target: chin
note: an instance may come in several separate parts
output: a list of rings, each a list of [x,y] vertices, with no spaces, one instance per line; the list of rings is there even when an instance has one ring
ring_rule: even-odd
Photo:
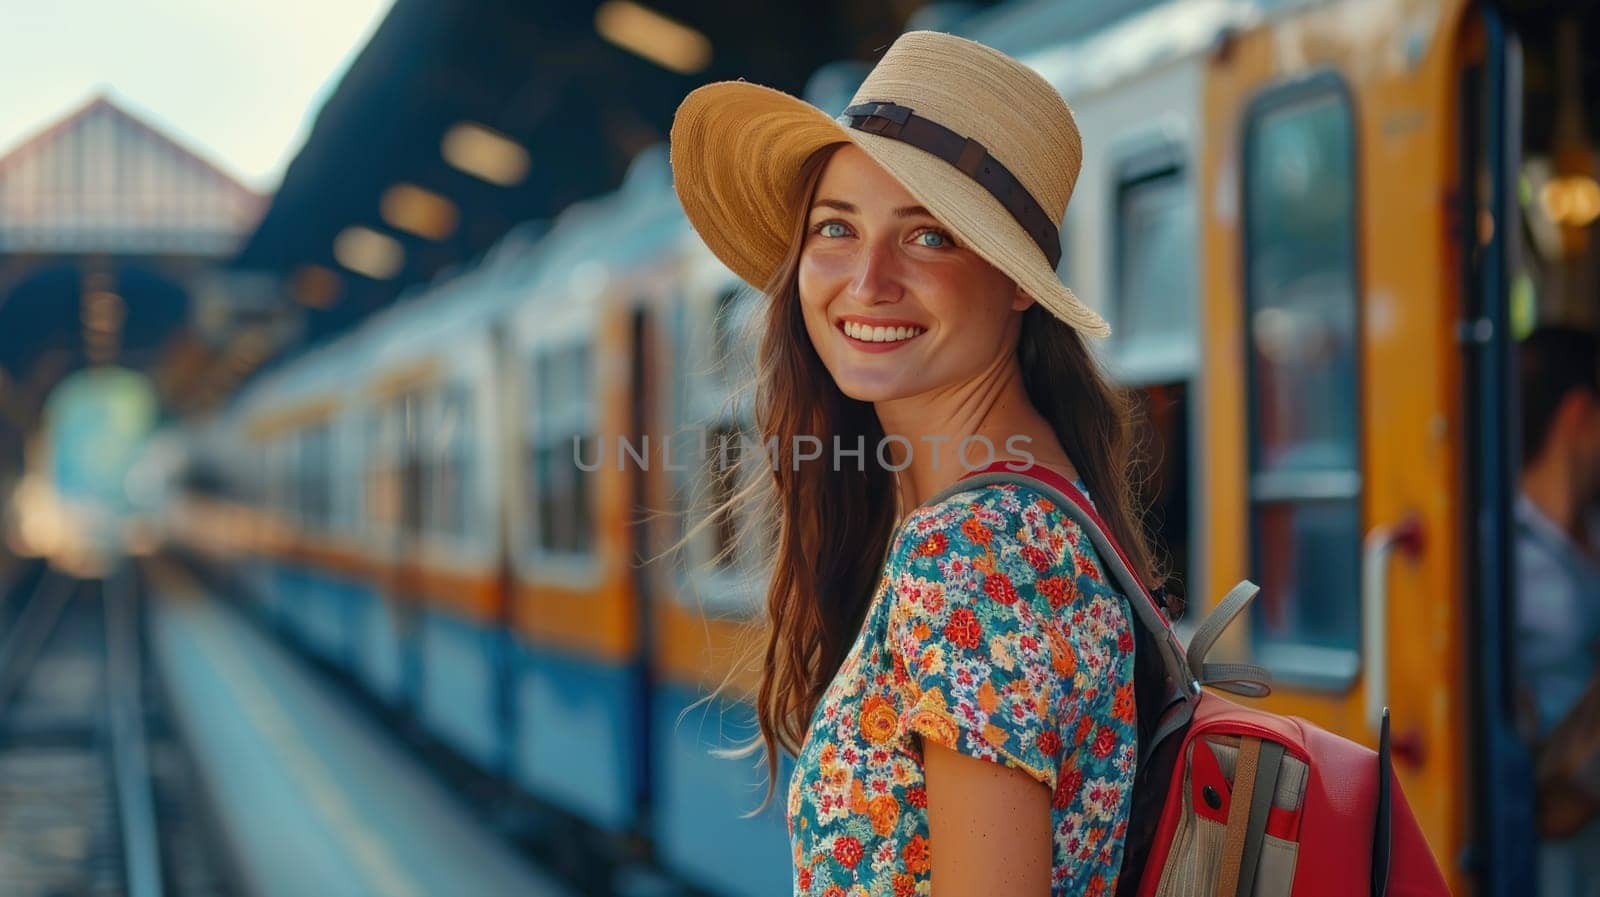
[[[843,394],[854,400],[873,403],[903,398],[916,394],[919,390],[908,388],[905,384],[897,382],[885,382],[867,378],[846,378],[842,380],[836,377],[835,381]]]

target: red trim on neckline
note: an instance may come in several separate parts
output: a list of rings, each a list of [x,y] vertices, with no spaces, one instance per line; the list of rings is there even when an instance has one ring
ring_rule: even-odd
[[[1021,469],[1013,468],[1014,461],[995,461],[987,466],[964,474],[962,479],[992,472],[1002,472],[1026,475],[1043,481],[1066,493],[1070,497],[1076,499],[1083,495],[1076,486],[1055,470],[1033,462]]]

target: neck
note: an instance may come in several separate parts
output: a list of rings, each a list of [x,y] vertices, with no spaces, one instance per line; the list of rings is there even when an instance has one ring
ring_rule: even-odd
[[[898,476],[902,512],[916,507],[969,472],[1002,460],[1031,460],[1055,468],[1070,479],[1076,476],[1050,425],[1028,400],[1020,369],[1013,356],[969,381],[914,396],[874,404],[886,437],[899,437],[906,441],[891,444],[897,456],[894,463],[906,465]]]

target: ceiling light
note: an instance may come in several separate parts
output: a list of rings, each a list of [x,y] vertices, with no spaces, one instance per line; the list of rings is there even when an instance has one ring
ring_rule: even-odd
[[[607,0],[596,11],[595,28],[604,39],[663,67],[681,74],[693,74],[706,68],[711,59],[711,42],[700,32],[630,0]]]
[[[530,164],[528,152],[519,144],[507,136],[476,122],[461,122],[451,127],[442,140],[441,151],[444,158],[453,167],[484,180],[502,186],[515,186],[526,177]]]
[[[445,197],[410,183],[403,183],[390,187],[380,199],[380,210],[383,218],[391,226],[431,240],[442,240],[453,232],[457,223],[457,210],[455,205]]]
[[[346,227],[335,239],[333,249],[335,259],[347,269],[378,280],[390,279],[399,272],[404,262],[404,252],[398,240],[363,226]]]

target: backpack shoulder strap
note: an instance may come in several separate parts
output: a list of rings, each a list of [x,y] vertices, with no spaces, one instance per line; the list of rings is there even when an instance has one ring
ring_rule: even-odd
[[[1169,705],[1181,704],[1180,711],[1164,719],[1152,746],[1168,733],[1182,729],[1192,715],[1194,703],[1200,692],[1200,683],[1192,674],[1183,648],[1164,613],[1157,605],[1144,584],[1132,571],[1126,555],[1110,537],[1104,524],[1083,493],[1058,474],[1037,464],[1019,471],[1008,466],[1010,462],[998,462],[966,475],[937,494],[924,504],[935,504],[950,496],[987,485],[1011,483],[1033,488],[1048,497],[1089,536],[1109,573],[1128,598],[1137,620],[1158,648],[1166,675]]]
[[[930,505],[949,496],[981,486],[999,483],[1015,483],[1035,488],[1054,500],[1089,536],[1118,585],[1126,592],[1142,625],[1161,647],[1162,660],[1173,683],[1179,684],[1186,698],[1198,695],[1201,684],[1246,697],[1261,697],[1270,693],[1270,674],[1258,665],[1243,663],[1208,663],[1205,659],[1220,634],[1244,611],[1259,592],[1259,587],[1246,579],[1233,588],[1196,629],[1187,648],[1183,647],[1165,614],[1139,578],[1133,574],[1127,556],[1109,535],[1109,529],[1085,495],[1058,473],[1035,463],[1017,470],[1008,462],[998,462],[966,475],[929,500]]]

